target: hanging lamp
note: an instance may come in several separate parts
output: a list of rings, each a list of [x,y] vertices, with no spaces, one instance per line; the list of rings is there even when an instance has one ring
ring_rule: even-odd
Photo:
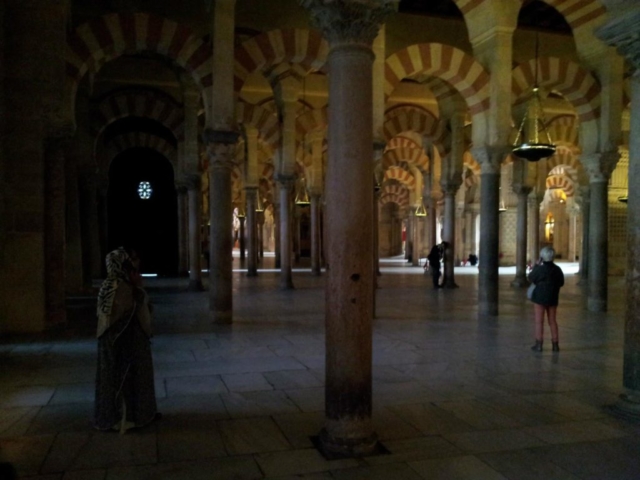
[[[625,195],[618,197],[618,199],[617,200],[622,203],[627,204],[628,202],[628,196],[626,195]]]
[[[415,216],[418,217],[426,217],[427,215],[427,211],[423,201],[423,198],[421,197],[420,205],[416,208],[415,212]]]
[[[241,219],[246,217],[245,209],[242,206],[237,208],[237,218]]]
[[[305,179],[303,177],[300,182],[301,186],[298,188],[296,190],[295,204],[301,206],[305,206],[310,204],[309,196],[307,192]]]
[[[264,211],[264,205],[261,198],[260,194],[258,193],[256,200],[256,204],[255,211],[259,213],[265,212]]]
[[[503,213],[508,210],[507,209],[501,193],[501,187],[499,187],[499,206],[498,211],[499,213]]]
[[[535,162],[553,155],[556,151],[556,147],[552,142],[549,134],[546,128],[543,109],[538,84],[539,42],[538,33],[536,30],[535,43],[535,67],[534,86],[532,92],[532,97],[529,101],[515,140],[512,151],[514,155],[528,161]]]

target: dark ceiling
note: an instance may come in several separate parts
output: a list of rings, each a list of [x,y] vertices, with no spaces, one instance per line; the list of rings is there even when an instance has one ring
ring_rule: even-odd
[[[571,35],[572,31],[562,15],[561,15],[552,7],[540,0],[524,0],[518,19],[518,27]],[[399,6],[399,11],[405,13],[450,18],[457,18],[462,19],[463,17],[453,0],[401,0]]]

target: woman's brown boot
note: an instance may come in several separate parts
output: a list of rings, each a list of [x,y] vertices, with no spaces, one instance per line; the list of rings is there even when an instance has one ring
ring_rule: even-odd
[[[558,352],[560,351],[558,342],[552,342],[552,351],[554,352]]]
[[[543,341],[536,340],[536,344],[531,347],[531,350],[538,352],[542,352],[543,348],[542,350]]]

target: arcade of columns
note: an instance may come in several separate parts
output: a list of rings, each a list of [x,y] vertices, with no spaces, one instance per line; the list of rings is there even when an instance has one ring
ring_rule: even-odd
[[[282,289],[293,289],[292,256],[296,215],[292,198],[304,187],[310,194],[312,272],[319,275],[322,258],[326,261],[326,422],[320,438],[326,452],[351,455],[370,454],[377,440],[371,424],[371,343],[377,263],[379,252],[396,253],[403,221],[414,266],[439,238],[451,244],[445,287],[456,287],[452,262],[472,252],[479,254],[479,317],[498,315],[498,268],[507,251],[517,268],[512,286],[526,286],[526,261],[536,258],[542,241],[566,246],[563,255],[579,258],[590,311],[606,311],[609,239],[610,180],[621,155],[629,158],[629,177],[634,178],[639,148],[640,87],[636,73],[630,80],[632,95],[629,146],[622,144],[624,58],[614,53],[615,46],[635,69],[640,65],[640,45],[633,33],[640,11],[630,0],[583,0],[569,10],[559,0],[547,0],[572,25],[578,61],[544,56],[515,61],[513,48],[520,2],[456,0],[468,29],[469,52],[444,44],[422,43],[387,52],[397,2],[389,0],[348,1],[300,0],[315,29],[280,29],[234,44],[236,0],[214,1],[209,43],[174,21],[142,13],[109,15],[86,23],[67,35],[68,11],[63,0],[33,0],[34,9],[12,0],[0,4],[0,35],[2,152],[0,332],[39,331],[65,324],[64,294],[87,288],[100,274],[101,256],[106,249],[106,193],[109,162],[119,151],[135,145],[162,151],[174,166],[179,209],[179,271],[189,273],[189,289],[203,290],[201,268],[203,211],[208,213],[209,305],[214,323],[233,323],[231,223],[234,207],[245,213],[248,276],[256,276],[264,229],[256,205],[266,203],[274,220],[277,261]],[[181,70],[182,108],[155,118],[176,133],[177,151],[152,138],[115,138],[105,151],[96,151],[96,127],[87,121],[91,107],[85,76],[96,76],[105,64],[130,51],[150,51],[170,58]],[[548,97],[545,101],[551,136],[559,148],[556,156],[535,165],[510,157],[514,121],[523,113],[538,69],[538,84]],[[636,413],[640,392],[640,317],[629,307],[626,321],[624,394],[619,409]],[[640,198],[628,192],[628,305],[640,295],[636,274]],[[256,81],[272,91],[270,104],[251,103],[244,87]],[[308,84],[315,87],[313,108],[299,110]],[[405,101],[410,90],[430,93],[430,100]],[[99,107],[105,123],[117,120],[107,105]],[[549,218],[563,218],[551,236]],[[506,197],[510,210],[501,216],[498,209]],[[416,208],[424,204],[428,216],[415,216]],[[148,117],[159,108],[143,108]],[[204,112],[201,136],[198,114]],[[209,204],[202,205],[204,187]]]

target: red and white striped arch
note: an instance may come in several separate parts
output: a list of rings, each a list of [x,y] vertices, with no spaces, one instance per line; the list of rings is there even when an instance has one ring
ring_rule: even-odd
[[[537,59],[538,71],[538,85],[548,90],[555,90],[559,92],[573,105],[579,118],[580,122],[587,122],[600,117],[600,85],[590,72],[576,63],[563,59],[552,57],[546,57]],[[512,89],[514,104],[524,100],[525,95],[529,93],[535,84],[536,58],[522,64],[513,70],[513,85]]]
[[[400,185],[385,185],[381,194],[379,202],[381,206],[387,203],[396,203],[400,207],[408,207],[410,197],[409,192],[404,186]]]
[[[266,144],[273,150],[277,148],[280,142],[280,131],[277,116],[272,112],[259,106],[250,104],[245,102],[238,102],[236,108],[236,116],[239,123],[251,125],[255,127],[259,133],[259,139]]]
[[[560,115],[551,119],[547,124],[547,130],[554,144],[577,145],[578,137],[578,126],[579,124],[575,115]]]
[[[475,175],[479,176],[481,173],[481,167],[479,163],[473,156],[470,151],[466,150],[463,155],[463,165],[470,169],[473,173]]]
[[[565,175],[551,175],[546,178],[546,188],[552,190],[556,189],[560,189],[564,191],[567,197],[571,197],[575,194],[573,181],[569,177]]]
[[[429,164],[429,159],[422,149],[408,148],[399,148],[385,151],[382,158],[382,165],[384,169],[388,168],[395,165],[399,165],[404,162],[414,166],[419,169],[426,170]]]
[[[176,147],[163,138],[146,132],[131,132],[113,137],[106,145],[106,150],[108,153],[105,158],[107,165],[99,165],[100,170],[108,171],[108,168],[112,160],[121,153],[132,148],[147,148],[155,151],[169,160],[174,167],[174,171],[177,167],[177,151]]]
[[[257,71],[266,72],[276,64],[287,63],[297,64],[307,71],[314,71],[321,70],[325,65],[329,49],[328,44],[319,32],[314,30],[294,29],[278,29],[261,34],[246,41],[235,49],[234,78],[234,91],[239,92],[250,74]]]
[[[422,149],[422,146],[420,145],[412,139],[401,135],[393,137],[390,141],[387,142],[386,147],[387,150],[391,150],[397,148],[405,148]]]
[[[411,191],[415,190],[416,183],[416,179],[410,172],[399,166],[391,166],[385,170],[384,176],[384,180],[396,180],[404,185]]]
[[[434,43],[412,45],[388,57],[385,68],[385,94],[389,96],[403,79],[413,77],[417,75],[428,75],[436,77],[449,83],[465,100],[472,116],[485,111],[489,109],[489,76],[485,69],[473,57],[452,46]]]
[[[383,126],[383,132],[387,141],[406,132],[411,131],[427,137],[431,140],[438,150],[441,156],[446,156],[450,147],[450,135],[439,120],[430,111],[411,107],[399,107],[390,111],[385,115],[386,120]]]
[[[328,125],[328,111],[326,107],[322,108],[309,110],[296,118],[296,134],[301,139],[308,133],[313,131],[326,129]]]
[[[547,176],[554,169],[558,167],[564,167],[565,171],[574,179],[578,179],[578,172],[582,170],[582,167],[577,157],[567,150],[560,151],[546,160],[546,170]]]
[[[177,103],[162,95],[146,91],[130,92],[121,92],[108,96],[99,103],[92,120],[94,130],[98,137],[106,127],[117,120],[128,117],[141,117],[157,121],[172,132],[178,142],[184,139],[184,121],[183,110]]]
[[[194,81],[203,93],[205,111],[209,110],[212,81],[212,69],[211,65],[212,46],[196,35],[187,27],[171,20],[146,13],[123,14],[115,13],[106,15],[90,21],[78,27],[68,39],[65,54],[67,81],[66,95],[71,112],[75,112],[75,99],[78,86],[86,72],[98,72],[104,64],[126,53],[149,51],[166,56],[190,73]]]
[[[596,0],[541,0],[554,8],[562,15],[573,30],[586,26],[592,22],[598,21],[605,15],[606,11],[600,2]],[[464,15],[481,6],[487,0],[453,0]]]

